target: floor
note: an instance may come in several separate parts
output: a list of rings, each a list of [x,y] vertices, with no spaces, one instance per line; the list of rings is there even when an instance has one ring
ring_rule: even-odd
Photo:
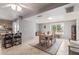
[[[57,53],[57,55],[68,55],[69,54],[68,50],[69,52],[68,48],[69,42],[67,39],[63,39],[63,41]]]
[[[11,48],[5,49],[0,49],[0,54],[3,55],[49,55],[49,54],[36,48],[31,46],[31,45],[28,44],[33,43],[37,41],[38,44],[38,42],[37,38],[35,38],[27,42],[22,44],[22,45],[15,46]],[[57,55],[68,55],[68,40],[66,39],[61,39],[62,41],[62,43],[57,53]],[[27,44],[26,45],[26,43],[27,43]]]

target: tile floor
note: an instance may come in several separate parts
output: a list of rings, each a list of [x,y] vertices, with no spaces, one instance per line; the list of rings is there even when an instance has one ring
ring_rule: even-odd
[[[3,55],[49,55],[49,54],[45,52],[33,47],[29,45],[29,43],[33,43],[37,41],[39,40],[34,39],[29,41],[25,43],[24,43],[21,45],[15,46],[11,48],[5,49],[1,49],[0,47],[0,54]],[[68,40],[64,39],[61,40],[63,41],[57,53],[57,55],[68,55]],[[39,42],[37,42],[37,43],[38,43]],[[27,43],[27,44],[26,45],[26,43]]]

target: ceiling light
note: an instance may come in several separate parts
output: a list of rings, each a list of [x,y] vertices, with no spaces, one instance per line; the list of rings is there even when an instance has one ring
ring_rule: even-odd
[[[50,20],[54,18],[50,17],[48,19]]]

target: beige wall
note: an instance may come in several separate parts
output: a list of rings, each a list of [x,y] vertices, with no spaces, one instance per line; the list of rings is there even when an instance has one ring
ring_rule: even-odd
[[[0,20],[0,25],[2,26],[6,26],[7,27],[12,28],[12,21],[6,20]]]

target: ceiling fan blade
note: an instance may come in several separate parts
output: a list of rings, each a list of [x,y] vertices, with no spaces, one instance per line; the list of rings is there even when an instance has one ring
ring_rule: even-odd
[[[33,11],[33,9],[29,7],[22,4],[20,4],[18,5],[22,7],[30,10]]]

